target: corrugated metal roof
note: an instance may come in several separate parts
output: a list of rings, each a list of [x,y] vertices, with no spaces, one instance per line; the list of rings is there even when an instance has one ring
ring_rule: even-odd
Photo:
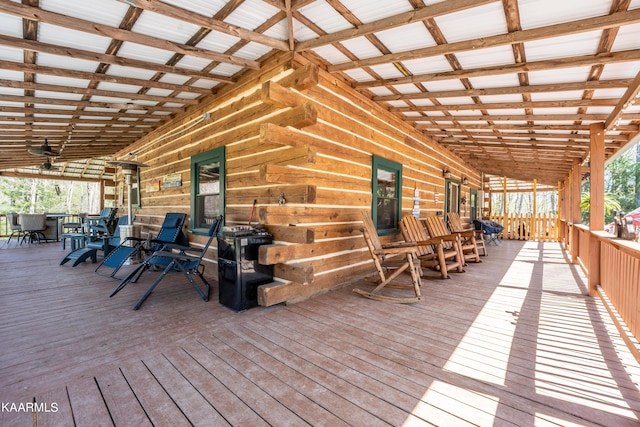
[[[0,146],[7,155],[0,159],[0,171],[40,164],[43,159],[27,154],[27,148],[41,145],[45,138],[60,152],[57,162],[72,162],[88,155],[102,159],[117,152],[211,94],[211,89],[232,85],[244,73],[259,68],[264,57],[290,49],[288,21],[293,22],[294,48],[390,111],[413,125],[416,129],[453,151],[483,172],[500,174],[517,170],[523,177],[554,180],[564,177],[575,160],[588,157],[588,144],[576,144],[571,138],[587,135],[589,123],[606,122],[606,150],[608,157],[634,139],[639,133],[640,111],[636,106],[619,107],[634,97],[640,85],[640,0],[625,2],[606,0],[460,0],[438,1],[379,0],[297,1],[289,8],[282,0],[170,0],[150,2],[139,0],[40,0],[35,7],[17,1],[1,0],[0,7]],[[537,161],[515,165],[504,160],[527,152]]]

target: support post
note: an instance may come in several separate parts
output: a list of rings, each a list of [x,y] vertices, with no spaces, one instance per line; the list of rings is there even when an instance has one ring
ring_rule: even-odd
[[[599,231],[604,229],[604,161],[605,163],[604,123],[594,123],[590,125],[590,224],[589,259],[589,270],[588,274],[589,294],[593,296],[597,295],[597,287],[600,283],[600,241],[593,231]]]

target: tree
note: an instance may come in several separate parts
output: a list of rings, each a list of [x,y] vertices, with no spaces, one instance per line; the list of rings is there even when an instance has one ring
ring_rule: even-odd
[[[613,211],[620,211],[620,204],[611,194],[605,193],[604,197],[605,219],[605,223],[610,223],[613,219]],[[589,224],[590,196],[590,192],[583,192],[581,196],[580,209],[581,209],[582,221],[585,224]]]

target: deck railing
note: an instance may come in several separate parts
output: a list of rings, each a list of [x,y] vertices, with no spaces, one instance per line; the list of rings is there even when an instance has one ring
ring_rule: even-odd
[[[560,234],[559,220],[557,214],[548,214],[520,214],[492,215],[489,219],[497,222],[505,228],[501,237],[505,239],[520,240],[555,241],[560,241]]]
[[[568,245],[574,261],[578,262],[589,278],[590,294],[600,296],[622,336],[636,358],[640,360],[640,243],[615,238],[612,234],[601,231],[590,231],[587,226],[562,223],[568,230],[562,233],[569,237]]]

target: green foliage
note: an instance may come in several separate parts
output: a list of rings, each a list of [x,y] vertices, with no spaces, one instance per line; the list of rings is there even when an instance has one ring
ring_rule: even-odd
[[[74,181],[65,181],[31,178],[0,177],[0,212],[36,213],[53,212],[79,213],[84,212],[92,213],[99,210],[99,184]]]
[[[608,193],[605,193],[604,197],[605,219],[605,223],[609,223],[613,221],[613,211],[620,211],[620,204],[616,198],[612,195]],[[589,223],[590,197],[589,192],[584,192],[581,196],[581,200],[580,205],[582,221],[585,225]]]

